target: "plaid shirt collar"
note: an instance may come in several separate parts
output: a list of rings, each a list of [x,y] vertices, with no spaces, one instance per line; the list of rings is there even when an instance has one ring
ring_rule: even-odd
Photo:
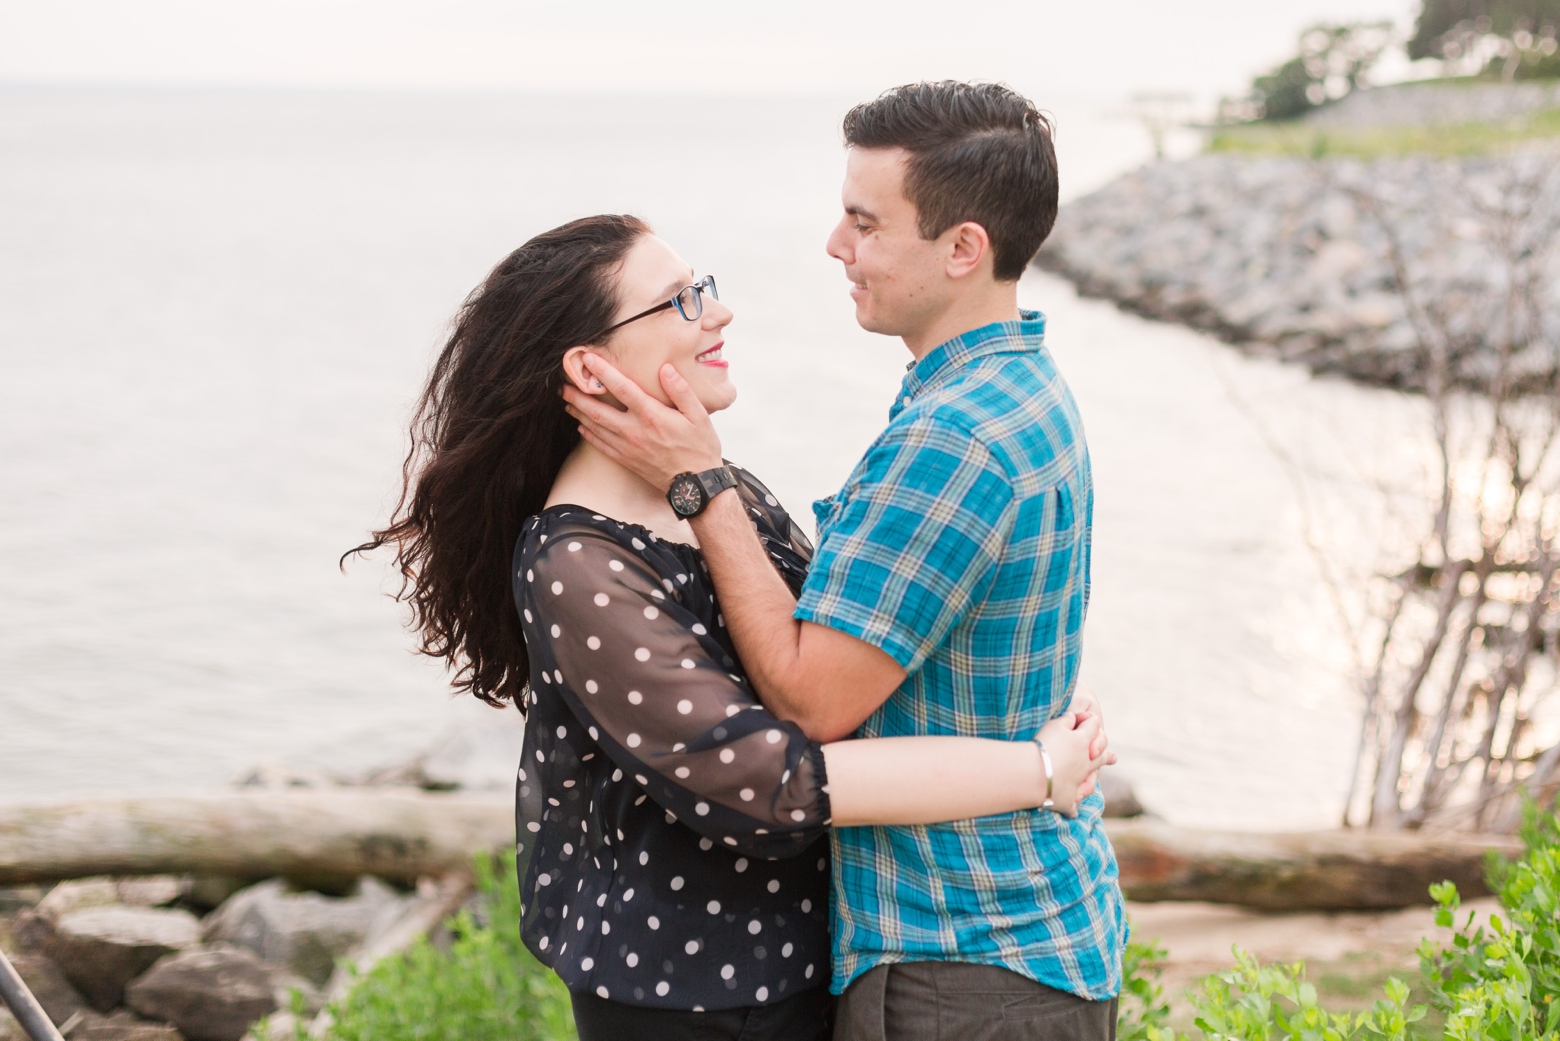
[[[900,393],[890,411],[890,421],[910,404],[922,390],[942,383],[972,361],[993,354],[1039,351],[1044,346],[1046,317],[1039,311],[1021,310],[1019,320],[991,323],[949,339],[919,360],[909,363]]]

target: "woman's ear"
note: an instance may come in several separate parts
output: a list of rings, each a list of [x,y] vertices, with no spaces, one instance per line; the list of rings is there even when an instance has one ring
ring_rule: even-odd
[[[590,348],[585,346],[576,346],[567,350],[563,357],[563,366],[566,377],[580,390],[585,393],[599,396],[606,395],[606,387],[584,366],[583,357]]]

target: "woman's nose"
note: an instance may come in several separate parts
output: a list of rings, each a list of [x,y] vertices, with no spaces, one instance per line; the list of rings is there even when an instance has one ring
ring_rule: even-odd
[[[705,303],[703,316],[705,328],[718,329],[730,323],[734,317],[734,313],[730,307],[718,300],[711,300]]]

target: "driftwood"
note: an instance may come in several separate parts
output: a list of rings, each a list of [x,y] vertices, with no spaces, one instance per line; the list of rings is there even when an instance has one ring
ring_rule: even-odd
[[[367,874],[404,881],[462,870],[476,851],[507,848],[514,840],[512,805],[508,798],[429,794],[378,789],[322,789],[34,805],[0,805],[0,885],[100,875],[214,873],[252,879],[282,875],[298,879],[348,879]],[[1506,836],[1370,832],[1236,833],[1194,831],[1145,820],[1109,820],[1105,824],[1117,853],[1123,888],[1130,900],[1198,900],[1276,910],[1328,910],[1389,908],[1428,903],[1427,886],[1449,878],[1468,895],[1483,894],[1484,851],[1519,852],[1519,843]]]
[[[327,789],[290,792],[236,792],[205,796],[155,797],[32,805],[0,805],[0,884],[39,882],[98,875],[211,873],[252,880],[280,875],[309,880],[351,879],[365,874],[404,882],[466,868],[477,850],[499,850],[514,843],[513,803],[505,797],[452,796],[377,789]]]
[[[1352,831],[1277,833],[1195,832],[1152,821],[1107,821],[1127,897],[1141,901],[1195,900],[1282,911],[1383,909],[1430,903],[1428,886],[1447,879],[1456,883],[1464,896],[1484,895],[1485,854],[1492,849],[1513,857],[1521,852],[1521,842],[1508,836]]]

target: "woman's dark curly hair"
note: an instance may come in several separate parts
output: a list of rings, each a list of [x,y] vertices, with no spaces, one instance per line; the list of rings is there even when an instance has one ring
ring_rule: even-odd
[[[542,509],[560,467],[579,441],[576,422],[566,413],[561,397],[562,357],[569,348],[598,341],[619,307],[613,271],[649,227],[633,215],[602,215],[577,220],[534,237],[505,258],[461,306],[452,333],[432,369],[411,421],[411,446],[403,468],[403,492],[388,524],[349,555],[393,544],[403,583],[395,599],[409,603],[421,653],[447,660],[455,688],[496,706],[510,701],[524,712],[523,690],[529,680],[529,659],[510,588],[511,558],[524,520]]]

